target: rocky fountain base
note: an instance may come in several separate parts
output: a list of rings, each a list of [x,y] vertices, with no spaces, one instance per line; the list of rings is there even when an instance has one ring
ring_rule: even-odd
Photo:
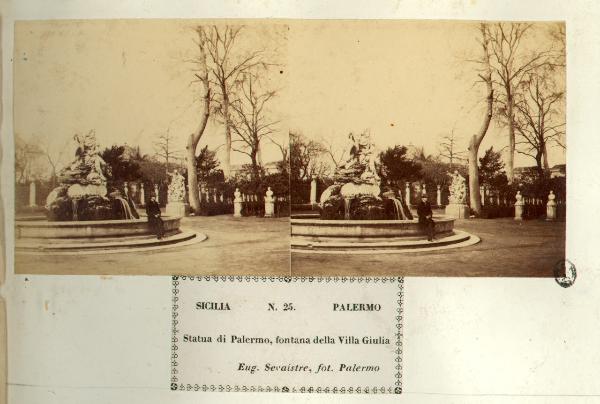
[[[165,229],[165,237],[159,241],[151,232],[146,219],[75,221],[48,221],[42,218],[27,218],[15,221],[15,249],[16,253],[33,254],[72,254],[91,253],[100,254],[133,251],[151,250],[200,242],[206,239],[206,235],[201,234],[180,228],[180,217],[163,217]]]

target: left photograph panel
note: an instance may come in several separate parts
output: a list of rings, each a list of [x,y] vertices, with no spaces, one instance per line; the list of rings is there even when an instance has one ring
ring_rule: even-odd
[[[288,25],[278,22],[231,20],[96,20],[92,21],[23,21],[15,23],[14,84],[15,202],[15,272],[23,274],[198,275],[290,275],[289,172],[287,94]]]

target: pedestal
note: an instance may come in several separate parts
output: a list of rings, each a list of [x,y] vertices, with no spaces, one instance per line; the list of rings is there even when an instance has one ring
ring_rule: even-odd
[[[175,202],[167,202],[165,214],[166,216],[181,217],[188,216],[190,211],[188,204],[182,201]]]
[[[450,203],[446,206],[445,211],[445,215],[459,219],[468,218],[469,218],[469,207],[465,204]]]
[[[242,209],[242,203],[241,199],[240,201],[235,200],[237,201],[234,201],[234,217],[242,217],[242,213],[241,215]]]
[[[29,206],[31,207],[35,207],[37,206],[36,201],[36,185],[34,181],[33,180],[30,184],[29,197]]]
[[[556,204],[552,205],[548,204],[547,207],[546,221],[551,221],[556,220],[557,216],[557,209]]]
[[[145,199],[145,192],[144,185],[142,182],[140,185],[140,204],[141,206],[145,206],[146,202]]]
[[[265,212],[264,217],[273,217],[274,215],[274,199],[268,200],[265,199]]]
[[[317,182],[315,178],[313,178],[311,182],[310,195],[310,202],[313,206],[317,204]]]
[[[515,215],[514,219],[517,220],[522,220],[523,218],[523,203],[519,204],[515,204],[514,206],[515,210]]]

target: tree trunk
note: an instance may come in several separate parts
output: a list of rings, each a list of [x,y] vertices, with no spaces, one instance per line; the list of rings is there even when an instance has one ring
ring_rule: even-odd
[[[482,23],[481,30],[483,37],[482,46],[483,44],[483,59],[486,64],[486,70],[485,75],[480,76],[486,84],[486,112],[482,124],[478,133],[473,135],[470,140],[468,150],[469,184],[469,198],[471,210],[477,215],[481,215],[481,199],[479,185],[478,150],[482,141],[488,130],[493,114],[493,94],[492,75],[488,48],[487,31]]]
[[[205,129],[209,118],[210,98],[210,91],[206,86],[204,97],[204,112],[197,132],[190,134],[186,147],[186,153],[188,180],[189,201],[191,207],[196,214],[200,211],[200,204],[196,162],[196,148]]]
[[[542,151],[543,153],[543,166],[544,170],[549,170],[548,156],[547,151],[547,146],[545,142],[544,142]]]
[[[189,198],[190,205],[194,212],[198,213],[200,209],[200,201],[199,197],[196,161],[196,149],[201,138],[206,128],[210,113],[210,101],[211,97],[208,76],[208,71],[206,63],[206,57],[202,45],[200,45],[200,72],[197,76],[202,84],[203,114],[200,123],[196,132],[189,135],[186,147],[186,156],[188,184]]]
[[[252,150],[250,154],[252,171],[252,176],[253,190],[259,201],[263,201],[264,195],[260,179],[259,170],[259,166],[257,162],[257,155],[256,150]]]
[[[207,89],[204,96],[204,112],[202,115],[202,119],[196,133],[190,134],[187,144],[185,148],[187,157],[188,184],[189,198],[191,208],[197,213],[200,211],[200,197],[198,194],[198,174],[196,171],[196,149],[201,138],[204,133],[210,112],[210,91]]]
[[[510,92],[508,92],[507,110],[507,114],[509,134],[509,150],[507,158],[506,172],[509,185],[512,184],[514,180],[514,165],[515,143],[515,135],[513,101],[512,96]]]
[[[260,146],[260,142],[257,146],[257,161],[258,165],[263,166],[262,153],[261,147]]]
[[[195,155],[196,145],[193,144],[194,135],[193,133],[189,135],[188,141],[186,147],[186,156],[189,199],[191,209],[196,213],[198,213],[200,209],[200,201],[198,191],[198,183],[196,167],[195,160]]]
[[[544,165],[545,159],[546,161],[545,154],[545,144],[544,140],[542,136],[538,137],[538,139],[540,143],[540,145],[536,151],[535,157],[536,163],[536,167],[540,178],[543,176],[545,167]]]
[[[493,89],[490,74],[489,81],[486,79],[487,93],[487,110],[482,125],[478,134],[473,135],[469,143],[468,151],[469,193],[470,206],[472,211],[477,215],[481,215],[481,201],[479,179],[478,156],[479,147],[489,127],[493,112]]]
[[[470,208],[478,216],[481,212],[481,201],[479,189],[480,189],[478,167],[477,160],[478,162],[478,153],[480,141],[477,141],[477,135],[473,135],[470,141],[468,152],[469,196]]]
[[[259,166],[257,160],[257,153],[255,150],[250,153],[251,160],[252,174],[253,178],[252,178],[255,183],[258,183],[259,171]]]
[[[231,129],[231,125],[229,113],[229,100],[225,88],[222,88],[223,98],[223,112],[225,124],[225,155],[223,169],[224,174],[226,178],[230,177],[231,173],[231,152],[232,144]]]
[[[536,162],[536,166],[540,179],[543,175],[544,171],[542,159],[543,159],[543,154],[541,150],[537,152],[535,158]]]

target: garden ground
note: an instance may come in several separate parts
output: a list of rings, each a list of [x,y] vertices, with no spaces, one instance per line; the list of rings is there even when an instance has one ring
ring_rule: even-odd
[[[554,266],[565,257],[565,222],[548,222],[541,220],[517,221],[511,218],[501,219],[464,219],[455,221],[455,228],[466,231],[481,238],[481,242],[470,247],[424,252],[405,252],[398,254],[337,255],[327,254],[292,253],[292,276],[329,276],[333,275],[366,276],[376,275],[385,276],[476,276],[495,277],[499,276],[512,277],[554,277]]]
[[[181,226],[207,235],[208,239],[202,242],[186,246],[176,246],[159,250],[105,254],[45,256],[23,255],[15,256],[16,273],[40,274],[155,275],[189,274],[216,275],[237,274],[279,276],[289,276],[290,259],[289,248],[289,218],[261,218],[251,217],[235,218],[231,215],[207,217],[188,217],[182,219]]]
[[[289,276],[291,259],[291,276],[470,276],[553,277],[555,264],[564,258],[565,244],[565,223],[536,220],[519,222],[509,218],[456,220],[455,228],[480,236],[482,242],[469,247],[418,253],[352,255],[348,254],[313,254],[289,252],[290,230],[288,217],[271,219],[250,217],[234,218],[230,215],[208,217],[191,217],[182,219],[182,227],[206,234],[209,238],[202,243],[144,252],[123,252],[108,254],[45,256],[19,255],[15,257],[16,272],[34,274],[145,275],[195,274],[200,275],[227,275],[232,274],[278,276]]]

